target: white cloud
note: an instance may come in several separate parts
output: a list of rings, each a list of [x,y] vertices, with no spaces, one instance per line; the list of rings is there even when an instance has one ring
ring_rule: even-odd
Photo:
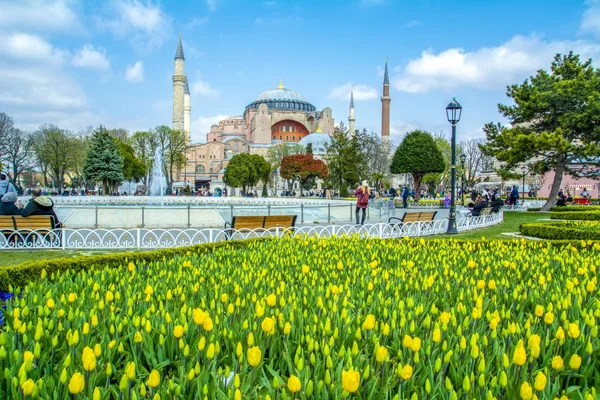
[[[199,25],[203,25],[210,19],[206,16],[203,17],[194,17],[190,19],[190,21],[185,24],[185,26],[187,29],[191,29]]]
[[[191,93],[209,97],[215,97],[219,95],[219,91],[211,86],[208,82],[200,80],[196,80],[191,86]]]
[[[0,20],[0,26],[4,29],[30,29],[36,31],[60,31],[64,32],[77,31],[81,29],[77,13],[72,7],[73,2],[66,0],[18,0],[5,2],[1,5]]]
[[[105,9],[103,14],[97,19],[98,27],[109,30],[118,38],[129,38],[130,42],[134,48],[141,52],[147,52],[152,50],[161,46],[171,30],[172,20],[161,8],[159,4],[155,4],[152,0],[148,0],[144,2],[137,0],[112,0]]]
[[[353,86],[351,82],[342,85],[334,88],[330,91],[329,98],[333,99],[346,100],[350,101],[350,93],[353,88],[354,94],[354,100],[357,101],[372,100],[378,98],[378,93],[376,89],[366,85],[355,85]]]
[[[35,35],[22,33],[16,33],[11,35],[5,36],[0,35],[0,40],[4,45],[0,47],[0,53],[8,58],[17,61],[37,62],[48,63],[55,65],[62,64],[65,57],[65,52],[59,49],[54,48],[52,44],[40,37]]]
[[[194,143],[202,143],[206,141],[206,135],[210,130],[211,126],[218,123],[220,121],[229,118],[225,115],[218,115],[207,117],[201,116],[191,121],[191,141]]]
[[[505,43],[497,47],[486,47],[470,52],[460,48],[451,48],[436,54],[430,50],[423,51],[420,58],[410,61],[406,67],[399,70],[399,74],[392,78],[392,84],[396,90],[412,93],[425,92],[438,89],[447,90],[453,90],[459,87],[471,87],[483,89],[500,89],[511,83],[524,79],[533,74],[540,68],[548,69],[553,58],[556,53],[565,53],[572,50],[586,58],[600,55],[600,44],[581,41],[569,41],[547,42],[536,36],[515,36]]]
[[[600,3],[597,1],[593,1],[588,3],[589,7],[584,11],[581,22],[580,27],[581,32],[587,33],[591,33],[597,36],[600,36]]]
[[[128,82],[133,83],[138,83],[143,82],[144,78],[144,69],[142,61],[138,61],[133,65],[128,65],[125,74],[125,78]]]
[[[85,44],[82,49],[77,52],[73,58],[73,65],[78,67],[102,70],[106,70],[110,68],[110,62],[107,57],[105,49],[99,48],[95,49],[93,45],[89,44]]]

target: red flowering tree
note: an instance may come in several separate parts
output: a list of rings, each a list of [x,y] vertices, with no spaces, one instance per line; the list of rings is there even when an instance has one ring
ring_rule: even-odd
[[[312,154],[296,154],[294,155],[284,156],[281,162],[280,173],[282,178],[293,181],[297,181],[300,183],[301,191],[300,195],[302,195],[302,189],[307,189],[314,186],[316,178],[325,179],[328,175],[328,169],[326,164],[321,160],[314,158]]]

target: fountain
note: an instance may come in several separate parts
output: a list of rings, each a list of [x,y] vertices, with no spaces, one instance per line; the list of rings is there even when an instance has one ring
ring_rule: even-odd
[[[166,182],[166,178],[163,171],[163,163],[162,154],[160,148],[157,148],[155,154],[149,189],[149,194],[152,196],[159,196],[161,205],[164,205],[164,199],[165,191],[167,186]]]

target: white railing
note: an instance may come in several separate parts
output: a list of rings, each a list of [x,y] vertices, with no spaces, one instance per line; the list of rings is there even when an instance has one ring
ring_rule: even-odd
[[[503,211],[498,211],[500,212],[485,216],[471,217],[457,218],[457,230],[461,232],[483,228],[498,224],[503,221]]]
[[[440,219],[428,222],[389,224],[381,222],[362,226],[354,225],[303,226],[292,229],[285,229],[238,231],[214,228],[198,229],[147,229],[143,228],[125,229],[72,229],[66,228],[49,231],[32,231],[27,233],[8,230],[3,230],[4,235],[0,234],[0,249],[39,249],[48,248],[77,249],[150,249],[188,246],[205,243],[212,243],[227,240],[238,240],[261,237],[301,236],[305,235],[323,238],[346,235],[358,235],[364,238],[394,238],[427,236],[445,233],[447,229],[448,219]],[[457,218],[457,230],[463,231],[485,227],[503,222],[502,212],[488,216]]]
[[[299,206],[300,204],[307,205],[323,205],[327,204],[338,205],[346,205],[349,201],[339,200],[328,200],[324,199],[284,197],[285,198],[269,197],[265,198],[227,197],[180,196],[71,196],[53,196],[52,199],[55,205],[113,205],[185,205],[189,204],[194,205],[228,205],[232,204],[237,205],[280,205]]]

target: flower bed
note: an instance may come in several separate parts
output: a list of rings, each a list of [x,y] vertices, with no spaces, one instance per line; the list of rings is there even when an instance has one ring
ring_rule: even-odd
[[[78,398],[226,398],[342,398],[349,393],[356,398],[464,398],[547,399],[569,394],[569,398],[595,398],[600,366],[600,343],[597,324],[600,313],[596,264],[600,246],[591,242],[551,243],[516,241],[475,242],[408,240],[381,240],[292,238],[252,242],[238,248],[216,247],[209,252],[194,252],[125,264],[122,268],[82,269],[49,274],[45,270],[6,303],[4,332],[0,333],[0,399],[34,395],[63,398],[72,392]]]
[[[520,232],[525,236],[554,240],[571,240],[575,239],[588,240],[600,240],[600,221],[563,221],[554,223],[525,223],[520,225]]]

